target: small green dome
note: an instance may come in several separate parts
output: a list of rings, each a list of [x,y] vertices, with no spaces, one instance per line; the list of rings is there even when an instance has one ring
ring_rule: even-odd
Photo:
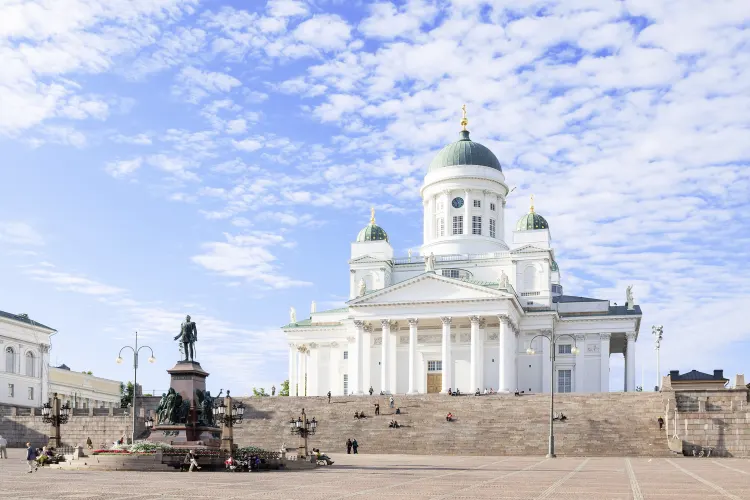
[[[548,223],[541,215],[537,214],[532,211],[519,219],[516,226],[516,230],[519,231],[532,230],[549,229]]]
[[[362,229],[359,233],[356,240],[357,242],[374,241],[383,240],[388,241],[388,236],[386,232],[382,228],[374,224],[370,224]]]
[[[557,262],[554,260],[552,260],[550,266],[550,270],[554,272],[559,272],[559,268]]]
[[[375,224],[375,213],[374,208],[371,208],[371,216],[370,223],[358,233],[356,242],[375,241],[383,240],[388,241],[388,236],[384,229]]]
[[[435,157],[432,161],[428,169],[429,172],[445,167],[464,165],[475,165],[484,166],[502,171],[500,162],[491,150],[481,144],[474,142],[469,139],[469,130],[462,130],[460,133],[460,140],[445,146]]]

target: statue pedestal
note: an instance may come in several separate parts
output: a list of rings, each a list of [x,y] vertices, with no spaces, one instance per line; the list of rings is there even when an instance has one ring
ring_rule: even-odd
[[[190,408],[185,423],[155,425],[152,429],[148,441],[167,443],[175,447],[196,448],[204,447],[218,449],[221,445],[221,429],[217,427],[209,427],[198,424],[198,411],[196,407],[197,401],[196,391],[206,392],[206,379],[210,373],[203,370],[198,362],[192,361],[180,361],[172,368],[167,370],[171,377],[170,388],[174,389],[184,400],[190,402]]]
[[[206,391],[206,379],[209,374],[203,370],[198,362],[192,361],[180,361],[172,368],[166,371],[171,375],[170,387],[175,389],[175,391],[181,395],[184,400],[194,401],[196,390]]]

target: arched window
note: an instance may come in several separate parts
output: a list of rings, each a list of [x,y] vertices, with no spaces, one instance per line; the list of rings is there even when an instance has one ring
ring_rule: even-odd
[[[26,355],[26,375],[30,377],[34,377],[35,375],[35,370],[34,372],[35,364],[35,358],[33,353],[31,352],[27,352]]]
[[[524,271],[524,291],[529,292],[527,291],[532,291],[536,290],[537,275],[536,270],[533,266],[528,266]]]
[[[5,371],[9,373],[15,373],[15,355],[14,351],[12,347],[7,347],[5,352],[6,356],[5,365],[6,366]]]

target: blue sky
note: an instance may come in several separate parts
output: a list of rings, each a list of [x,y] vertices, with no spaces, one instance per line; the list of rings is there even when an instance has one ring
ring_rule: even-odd
[[[746,371],[750,334],[745,317],[750,298],[748,195],[750,191],[750,5],[746,1],[644,0],[342,2],[334,1],[56,0],[11,0],[0,6],[0,284],[0,309],[28,315],[57,329],[51,360],[117,380],[131,377],[127,367],[113,364],[118,350],[138,331],[156,352],[158,364],[143,367],[139,377],[147,388],[164,389],[178,349],[171,340],[185,314],[191,314],[199,326],[198,356],[211,374],[210,385],[242,393],[286,379],[286,344],[278,326],[287,322],[290,304],[304,317],[314,299],[320,309],[341,305],[347,290],[349,243],[367,222],[371,205],[400,256],[421,243],[421,206],[418,189],[431,156],[457,135],[461,104],[467,103],[472,138],[495,151],[515,192],[508,200],[507,227],[526,211],[530,193],[550,224],[566,293],[607,298],[622,304],[628,283],[645,312],[636,367],[652,387],[655,367],[650,325],[663,324],[662,370],[723,368],[730,374]],[[622,376],[613,371],[613,388]]]

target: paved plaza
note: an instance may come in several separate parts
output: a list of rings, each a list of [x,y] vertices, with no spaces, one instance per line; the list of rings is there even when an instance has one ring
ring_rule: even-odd
[[[655,458],[560,458],[549,460],[539,457],[467,457],[392,455],[334,455],[335,465],[305,472],[227,473],[223,472],[169,473],[59,471],[47,468],[28,474],[21,450],[11,449],[9,460],[0,460],[0,496],[10,499],[27,499],[45,497],[83,499],[238,499],[242,498],[328,500],[348,498],[455,499],[680,499],[750,499],[750,460],[737,459]]]

